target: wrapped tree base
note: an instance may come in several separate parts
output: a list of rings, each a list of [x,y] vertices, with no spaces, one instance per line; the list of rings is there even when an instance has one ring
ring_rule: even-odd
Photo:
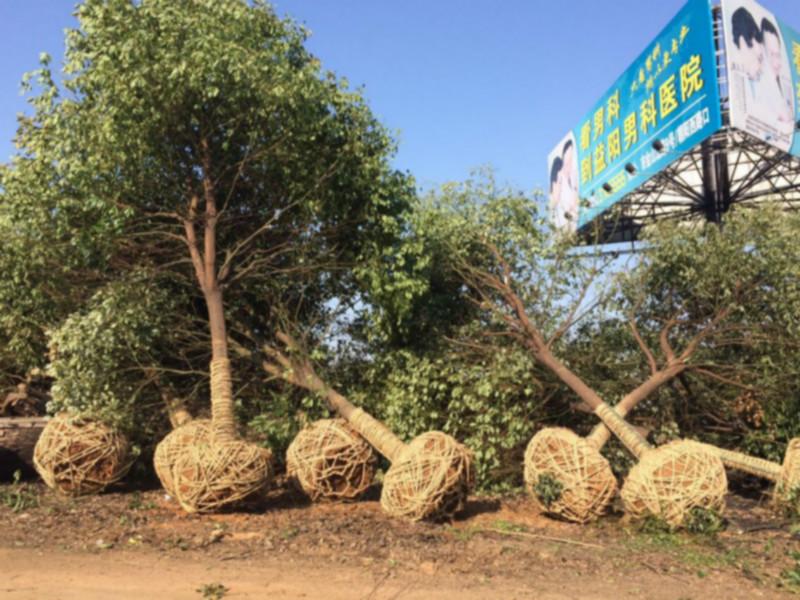
[[[176,456],[172,471],[172,483],[174,490],[174,496],[184,510],[190,513],[204,513],[213,512],[233,503],[240,501],[264,489],[272,477],[272,455],[270,451],[250,443],[236,440],[223,442],[211,441],[204,444],[196,443],[187,447]]]
[[[796,511],[800,511],[800,438],[794,438],[789,443],[779,477],[776,483],[776,492],[774,496],[774,500],[777,505],[788,505]]]
[[[389,515],[414,520],[430,519],[441,520],[450,518],[464,507],[468,493],[474,483],[473,458],[469,450],[450,436],[441,432],[427,432],[412,440],[393,461],[384,479],[381,500],[382,507]]]
[[[608,462],[587,440],[564,428],[547,428],[538,432],[531,440],[525,452],[524,467],[525,488],[530,492],[541,511],[576,523],[586,523],[604,514],[616,494],[617,482]]]
[[[377,459],[371,446],[343,419],[323,419],[310,424],[298,434],[289,447],[286,454],[287,474],[313,501],[326,500],[354,500],[363,494],[371,485],[376,471]]]
[[[154,467],[157,475],[163,487],[170,496],[175,497],[175,492],[172,471],[178,456],[187,448],[197,444],[209,444],[211,437],[211,422],[205,418],[188,422],[178,427],[168,434],[156,447],[154,457]]]
[[[727,479],[721,459],[700,443],[684,440],[679,440],[645,452],[639,463],[632,468],[621,491],[621,496],[627,512],[635,518],[652,516],[674,527],[679,527],[684,524],[692,509],[699,508],[722,512],[724,508],[724,498],[727,491]]]
[[[96,493],[123,478],[131,467],[130,445],[126,437],[111,427],[93,420],[59,415],[49,421],[40,435],[34,450],[34,464],[37,471],[48,486],[61,493],[72,496],[78,496]]]

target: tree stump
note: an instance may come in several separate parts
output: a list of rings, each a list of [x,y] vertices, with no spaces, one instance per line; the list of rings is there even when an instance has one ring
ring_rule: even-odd
[[[0,480],[10,480],[16,470],[21,470],[24,476],[32,476],[36,474],[33,465],[33,456],[34,448],[39,437],[48,420],[46,417],[11,417],[9,418],[0,418]]]

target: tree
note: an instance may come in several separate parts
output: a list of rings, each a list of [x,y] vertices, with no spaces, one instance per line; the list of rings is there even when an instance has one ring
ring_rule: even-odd
[[[40,72],[36,114],[20,125],[26,175],[48,190],[55,211],[94,207],[101,218],[84,235],[92,236],[95,227],[108,236],[104,259],[119,273],[147,269],[174,282],[183,292],[182,309],[192,315],[199,300],[206,309],[213,371],[212,410],[218,440],[235,440],[233,393],[228,340],[238,329],[267,331],[275,306],[291,304],[299,315],[319,314],[328,301],[352,295],[360,283],[351,266],[366,260],[397,236],[412,188],[407,178],[388,167],[393,142],[370,112],[359,93],[348,90],[345,82],[321,70],[319,62],[304,49],[306,34],[290,21],[279,19],[266,3],[237,0],[154,0],[138,3],[122,0],[89,0],[77,8],[80,28],[68,32],[63,89],[55,85],[46,63]]]

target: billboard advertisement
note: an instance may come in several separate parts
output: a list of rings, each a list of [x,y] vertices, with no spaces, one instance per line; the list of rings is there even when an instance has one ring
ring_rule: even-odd
[[[729,87],[731,125],[785,152],[800,156],[800,138],[796,124],[800,116],[800,34],[786,26],[769,11],[752,0],[723,0],[722,4]]]
[[[713,34],[712,14],[709,0],[690,0],[686,5],[585,116],[561,141],[548,157],[549,203],[552,217],[558,227],[573,230],[582,227],[666,167],[682,154],[721,128],[721,113]]]

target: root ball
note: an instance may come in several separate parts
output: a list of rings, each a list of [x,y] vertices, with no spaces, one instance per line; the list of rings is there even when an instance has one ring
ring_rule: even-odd
[[[469,491],[474,484],[473,459],[471,451],[450,436],[441,432],[426,432],[413,440],[393,463],[384,478],[381,504],[387,514],[416,521],[425,519],[438,520],[450,518],[464,507]]]
[[[178,456],[187,448],[197,444],[209,444],[211,435],[211,424],[209,419],[198,419],[186,423],[171,431],[156,447],[154,455],[154,467],[157,475],[164,489],[170,496],[175,497],[175,492],[172,469]]]
[[[218,442],[211,440],[206,443],[195,443],[178,454],[172,469],[172,476],[175,498],[188,513],[204,513],[213,512],[250,496],[261,490],[272,480],[272,455],[269,450],[244,441]]]
[[[364,493],[372,483],[375,474],[377,459],[371,446],[343,419],[324,419],[312,423],[301,431],[289,446],[286,457],[288,475],[313,501],[324,500],[354,500]]]
[[[700,443],[684,440],[679,440],[646,452],[638,464],[632,468],[621,491],[621,496],[627,512],[636,519],[651,516],[665,522],[672,527],[683,527],[692,508],[701,508],[721,513],[724,508],[724,497],[727,491],[727,479],[721,459]]]
[[[525,452],[524,467],[525,488],[531,493],[537,505],[543,512],[578,523],[585,523],[600,517],[607,509],[617,492],[617,482],[608,462],[587,440],[564,428],[546,428],[538,432],[531,440]]]
[[[48,486],[61,493],[72,496],[78,496],[97,493],[126,475],[132,464],[129,442],[125,436],[112,427],[91,419],[59,415],[50,420],[42,431],[34,450],[34,464],[37,471]]]

